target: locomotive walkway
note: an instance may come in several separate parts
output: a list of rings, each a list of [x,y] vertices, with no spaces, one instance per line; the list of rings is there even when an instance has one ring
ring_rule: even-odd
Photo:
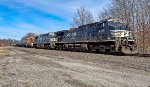
[[[0,48],[0,50],[5,50],[9,51],[9,55],[4,56],[0,56],[0,87],[149,87],[150,85],[150,58],[148,57],[123,56],[118,56],[99,54],[74,52],[64,51],[46,50],[42,49],[26,48],[6,47],[8,48]]]

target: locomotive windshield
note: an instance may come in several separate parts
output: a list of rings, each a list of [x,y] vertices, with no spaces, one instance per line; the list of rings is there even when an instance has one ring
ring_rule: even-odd
[[[108,25],[111,26],[116,27],[124,25],[123,24],[123,23],[111,21],[108,21]]]
[[[124,23],[119,20],[108,20],[108,26],[111,32],[112,37],[128,37],[129,39],[130,33],[130,28]]]
[[[128,30],[129,28],[122,22],[118,20],[109,20],[108,22],[108,26],[112,29],[110,30]]]

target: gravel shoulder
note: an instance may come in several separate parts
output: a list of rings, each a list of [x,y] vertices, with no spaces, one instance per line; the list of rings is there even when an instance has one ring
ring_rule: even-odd
[[[150,58],[148,57],[125,56],[118,56],[99,54],[92,53],[76,52],[62,51],[48,50],[40,49],[28,48],[10,47],[6,47],[5,50],[9,51],[10,54],[6,56],[0,56],[0,87],[149,87],[150,85]]]

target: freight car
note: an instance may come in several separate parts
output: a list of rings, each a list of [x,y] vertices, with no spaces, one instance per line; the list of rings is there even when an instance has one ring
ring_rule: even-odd
[[[63,37],[61,41],[56,42],[56,48],[59,49],[79,50],[83,50],[92,51],[102,52],[106,53],[106,52],[110,53],[114,52],[127,53],[133,53],[135,49],[133,36],[131,31],[130,28],[119,20],[117,19],[111,19],[107,20],[102,20],[104,21],[94,23],[81,26],[80,26],[77,28],[71,29],[62,34],[61,38],[62,37]]]

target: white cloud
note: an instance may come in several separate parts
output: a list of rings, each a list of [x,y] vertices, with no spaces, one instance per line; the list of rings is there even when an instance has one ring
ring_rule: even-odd
[[[0,32],[1,30],[0,34],[0,38],[10,38],[19,40],[22,36],[23,38],[23,35],[25,35],[26,30],[20,30],[15,28],[9,27],[0,27]]]
[[[59,16],[63,18],[66,18],[66,19],[71,20],[71,19],[74,14],[74,13],[76,10],[77,9],[82,6],[86,7],[87,8],[92,11],[93,15],[94,15],[94,17],[96,18],[99,12],[103,10],[103,8],[107,3],[110,2],[111,0],[13,0],[13,1],[10,1],[8,2],[8,0],[5,0],[5,4],[7,2],[9,3],[9,6],[10,6],[14,8],[16,7],[16,9],[19,9],[19,10],[22,9],[21,6],[24,6],[24,7],[30,7],[38,10],[40,10],[47,13],[53,14],[57,16]],[[16,6],[16,4],[19,5],[19,6]],[[2,0],[4,4],[4,0]],[[19,9],[19,6],[20,6],[20,9]],[[12,3],[11,3],[12,2]]]
[[[23,24],[19,23],[21,24],[17,24],[16,27],[1,27],[0,25],[0,29],[1,33],[0,31],[0,37],[3,38],[8,38],[17,39],[17,40],[21,39],[21,36],[22,38],[25,34],[30,32],[39,34],[47,32],[48,31],[45,31],[41,28],[34,26],[30,24],[28,24],[22,23]]]
[[[83,6],[87,8],[91,11],[94,16],[95,20],[96,19],[98,14],[102,11],[104,6],[109,2],[112,0],[0,0],[0,4],[4,5],[12,9],[14,9],[23,14],[26,12],[28,13],[28,9],[30,12],[31,8],[32,10],[35,9],[48,14],[53,14],[51,15],[57,16],[66,20],[65,22],[52,19],[46,19],[41,17],[39,20],[38,17],[32,17],[36,19],[33,19],[39,21],[39,24],[35,25],[34,23],[30,23],[24,22],[24,20],[21,21],[18,16],[14,19],[18,19],[14,22],[13,20],[12,24],[16,27],[6,26],[1,26],[0,24],[0,28],[1,32],[3,32],[7,34],[11,34],[10,37],[11,37],[11,35],[14,37],[19,36],[16,38],[19,38],[27,33],[27,32],[42,33],[53,31],[55,31],[63,29],[69,28],[70,23],[71,25],[72,18],[74,15],[74,14],[79,7]],[[3,17],[0,17],[0,21],[3,21]],[[0,35],[2,36],[1,33]],[[12,33],[13,32],[15,33]]]

